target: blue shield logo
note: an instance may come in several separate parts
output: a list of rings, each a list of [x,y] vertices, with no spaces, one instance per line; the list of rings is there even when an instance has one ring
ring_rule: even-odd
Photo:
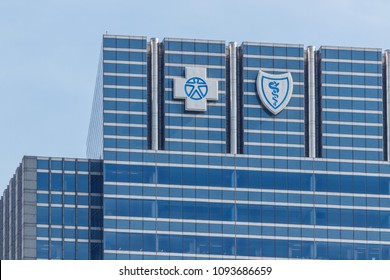
[[[260,70],[257,79],[257,91],[260,98],[263,104],[269,111],[275,115],[277,114],[285,108],[289,102],[291,98],[293,90],[293,82],[292,77],[290,73],[278,74],[278,75],[266,73]]]

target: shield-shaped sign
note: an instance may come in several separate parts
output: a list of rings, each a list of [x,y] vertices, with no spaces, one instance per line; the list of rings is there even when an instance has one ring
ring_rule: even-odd
[[[284,109],[287,105],[292,95],[293,89],[293,82],[292,77],[290,73],[278,74],[279,75],[266,73],[260,70],[258,74],[257,81],[257,91],[260,98],[264,106],[271,112],[275,115]]]

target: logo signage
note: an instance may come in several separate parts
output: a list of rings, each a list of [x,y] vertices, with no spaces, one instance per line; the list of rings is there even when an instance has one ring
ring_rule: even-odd
[[[185,99],[185,111],[207,111],[207,100],[218,101],[218,81],[215,79],[211,79],[206,77],[206,68],[196,67],[185,67],[185,78],[174,78],[174,99]]]
[[[293,80],[291,75],[289,72],[284,74],[271,74],[264,72],[260,70],[258,74],[257,81],[257,91],[260,98],[263,104],[269,111],[275,115],[277,114],[285,108],[289,102],[291,98],[293,90]]]

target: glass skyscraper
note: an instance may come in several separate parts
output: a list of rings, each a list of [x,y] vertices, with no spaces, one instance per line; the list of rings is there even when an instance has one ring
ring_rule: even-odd
[[[240,45],[213,40],[195,40],[167,38],[161,41],[144,37],[104,35],[92,110],[87,149],[87,159],[25,157],[1,199],[1,259],[254,259],[258,258],[305,259],[390,259],[390,117],[390,50],[323,46],[317,50],[311,46],[246,42]]]

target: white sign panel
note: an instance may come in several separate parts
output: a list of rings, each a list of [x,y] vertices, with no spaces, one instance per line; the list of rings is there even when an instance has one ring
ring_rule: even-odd
[[[207,78],[206,68],[198,67],[185,67],[185,78],[174,78],[174,99],[185,99],[185,111],[207,111],[207,100],[211,100],[218,101],[218,81],[215,79]]]

